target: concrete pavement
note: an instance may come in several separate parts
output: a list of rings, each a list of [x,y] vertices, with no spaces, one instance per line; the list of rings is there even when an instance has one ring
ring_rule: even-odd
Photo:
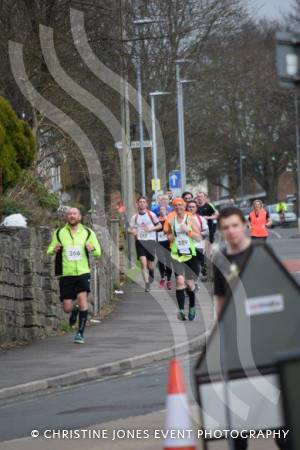
[[[205,334],[211,327],[213,319],[213,311],[211,299],[203,284],[197,296],[197,317],[195,321],[183,323],[176,318],[177,310],[173,291],[160,290],[155,282],[151,294],[146,294],[143,288],[136,284],[127,284],[124,288],[125,293],[110,317],[99,324],[87,328],[85,335],[87,344],[81,346],[73,344],[73,335],[65,335],[34,342],[28,346],[0,352],[0,399],[6,399],[29,393],[70,385],[100,378],[104,376],[119,374],[130,369],[172,356],[177,349],[178,353],[199,350],[205,339]]]

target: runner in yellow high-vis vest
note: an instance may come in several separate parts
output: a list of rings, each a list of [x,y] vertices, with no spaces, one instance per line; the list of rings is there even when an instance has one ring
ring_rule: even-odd
[[[185,288],[187,288],[187,293],[189,297],[189,312],[188,317],[191,322],[195,317],[195,281],[197,277],[198,259],[197,261],[195,242],[203,239],[200,232],[196,219],[190,214],[186,212],[186,204],[182,198],[175,198],[172,203],[175,211],[165,223],[164,230],[171,244],[171,255],[173,263],[173,268],[176,279],[176,296],[179,308],[178,317],[179,320],[187,320],[184,309],[185,299]]]
[[[70,314],[69,322],[71,326],[76,324],[78,314],[79,316],[79,326],[78,331],[74,339],[74,343],[83,344],[84,340],[83,336],[85,327],[87,321],[88,307],[87,297],[90,290],[90,275],[89,256],[97,257],[101,257],[101,250],[100,245],[95,234],[91,229],[84,227],[81,223],[81,212],[76,208],[69,208],[66,215],[67,223],[64,227],[57,229],[54,233],[47,252],[50,255],[56,255],[55,267],[56,275],[59,276],[60,298],[63,304],[63,308],[65,312]],[[73,300],[77,300],[78,304],[73,307]]]

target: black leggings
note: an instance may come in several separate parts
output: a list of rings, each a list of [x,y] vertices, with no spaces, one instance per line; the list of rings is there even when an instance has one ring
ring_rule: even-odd
[[[216,232],[217,228],[217,224],[212,221],[214,220],[208,219],[209,235],[209,240],[211,244],[214,242],[214,236]]]
[[[201,269],[201,274],[204,276],[208,275],[207,274],[207,268],[205,255],[203,250],[196,249],[196,254],[199,265],[199,266]]]
[[[157,246],[156,250],[158,261],[158,266],[161,277],[161,278],[165,278],[166,275],[167,277],[168,282],[171,278],[172,272],[172,268],[171,253],[169,247],[169,242],[167,241],[163,241],[161,242],[157,242]]]

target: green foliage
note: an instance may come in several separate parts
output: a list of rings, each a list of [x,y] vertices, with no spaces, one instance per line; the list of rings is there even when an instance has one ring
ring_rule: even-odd
[[[5,190],[16,183],[22,173],[22,169],[30,167],[34,159],[36,146],[33,134],[29,126],[26,122],[19,120],[8,102],[4,98],[0,97],[0,182],[2,185],[3,190]]]
[[[7,216],[11,214],[21,213],[22,214],[28,218],[30,215],[26,208],[22,203],[8,197],[2,197],[0,203],[0,216]]]
[[[59,205],[59,199],[57,195],[48,191],[44,184],[40,180],[28,173],[24,172],[21,177],[20,182],[25,190],[35,195],[37,201],[40,206],[54,212],[58,209]]]
[[[66,333],[68,334],[73,333],[74,329],[73,331],[73,327],[72,327],[67,323],[63,323],[65,324],[62,324],[61,330],[65,333]]]
[[[33,171],[23,171],[19,179],[13,188],[8,189],[6,193],[0,198],[0,219],[10,214],[17,213],[23,214],[29,221],[29,226],[53,225],[54,226],[59,225],[58,219],[56,214],[59,207],[59,199],[57,195],[49,192],[40,179],[36,178],[33,173]]]
[[[47,192],[48,193],[42,194],[41,194],[38,200],[41,207],[43,207],[53,212],[57,210],[59,206],[59,200],[56,194]]]

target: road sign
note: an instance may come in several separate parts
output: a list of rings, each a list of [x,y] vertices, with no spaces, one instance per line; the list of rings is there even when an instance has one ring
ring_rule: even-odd
[[[131,144],[131,149],[136,149],[140,148],[140,141],[132,141]],[[152,141],[148,140],[147,140],[145,141],[144,142],[144,148],[151,148],[152,146]],[[116,149],[121,150],[123,149],[123,146],[121,141],[117,142],[114,145]]]
[[[176,189],[180,189],[181,187],[181,172],[178,170],[174,170],[170,172],[169,173],[169,187],[171,190]]]
[[[152,191],[157,191],[161,190],[161,180],[159,179],[152,179],[151,181]]]
[[[134,149],[140,148],[140,141],[132,141],[131,144],[131,148]],[[146,141],[144,141],[144,148],[151,148],[152,146],[152,141],[148,140]]]

